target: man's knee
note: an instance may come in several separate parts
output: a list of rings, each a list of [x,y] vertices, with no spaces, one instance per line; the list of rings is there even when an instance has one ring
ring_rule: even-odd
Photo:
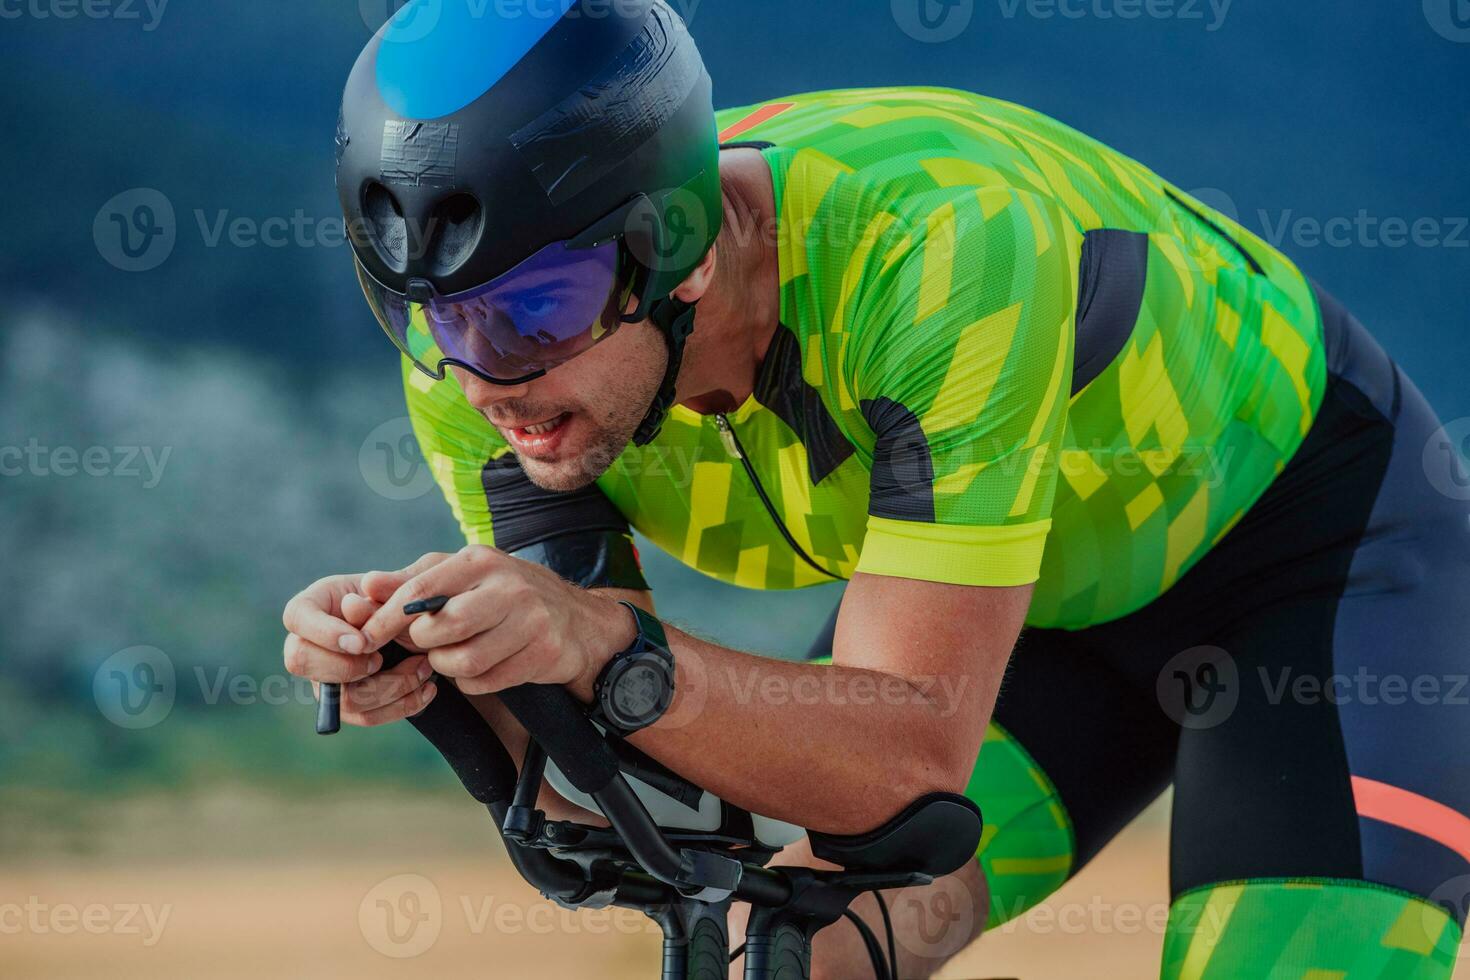
[[[1054,785],[1024,748],[998,725],[992,722],[981,751],[969,794],[983,810],[985,826],[979,858],[986,879],[988,928],[1018,917],[1053,894],[1076,870],[1074,835],[1070,818]]]
[[[1205,976],[1291,976],[1394,977],[1409,980],[1450,980],[1462,931],[1443,907],[1408,893],[1365,882],[1336,879],[1261,879],[1206,886],[1178,895],[1170,909],[1161,974],[1166,979]]]

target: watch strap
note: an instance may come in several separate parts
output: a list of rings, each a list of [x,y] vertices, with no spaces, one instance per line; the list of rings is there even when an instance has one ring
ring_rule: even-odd
[[[620,604],[629,609],[634,615],[639,635],[624,653],[632,652],[650,644],[667,652],[668,646],[666,635],[660,620],[631,602],[626,600],[618,600]]]

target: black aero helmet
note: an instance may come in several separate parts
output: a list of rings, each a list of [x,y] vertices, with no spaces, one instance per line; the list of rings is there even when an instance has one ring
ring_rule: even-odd
[[[651,440],[670,405],[684,340],[693,326],[693,308],[669,295],[701,261],[719,232],[722,213],[711,83],[687,28],[663,0],[563,0],[511,6],[447,0],[411,0],[379,31],[360,55],[347,82],[337,134],[337,187],[364,292],[386,332],[420,369],[442,379],[446,364],[457,364],[494,383],[524,383],[583,351],[623,323],[651,318],[669,341],[670,357],[664,383],[634,441]]]

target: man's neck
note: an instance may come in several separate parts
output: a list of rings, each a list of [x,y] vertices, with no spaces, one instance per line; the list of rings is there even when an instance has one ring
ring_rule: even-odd
[[[717,265],[713,285],[699,304],[689,374],[680,377],[697,394],[680,400],[689,408],[704,414],[734,410],[753,393],[760,367],[779,326],[779,270],[774,193],[769,170],[758,151],[750,149],[726,150],[720,155],[725,224],[717,242]]]

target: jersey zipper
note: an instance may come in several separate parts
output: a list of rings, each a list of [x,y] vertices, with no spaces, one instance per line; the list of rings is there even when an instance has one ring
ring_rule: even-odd
[[[765,508],[783,537],[797,555],[808,565],[821,574],[835,580],[840,580],[840,576],[835,575],[814,561],[795,539],[772,503],[745,452],[732,426],[724,413],[716,413],[714,417],[714,422],[727,451],[731,457],[740,461]]]

